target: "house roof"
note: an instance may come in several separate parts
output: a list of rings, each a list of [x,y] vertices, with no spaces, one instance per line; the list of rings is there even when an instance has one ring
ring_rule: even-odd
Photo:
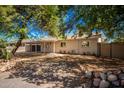
[[[64,40],[77,40],[81,39],[86,40],[92,40],[97,39],[101,37],[101,35],[93,35],[89,37],[81,36],[83,37],[72,37],[74,38],[70,37],[68,37]],[[57,40],[60,41],[64,41],[62,40]]]
[[[33,43],[36,42],[34,43],[43,42],[51,42],[62,41],[64,41],[53,37],[46,37],[38,40],[32,39],[26,39],[21,42],[24,43]],[[101,37],[101,35],[92,35],[92,36],[87,38],[85,37],[75,37],[77,38],[73,37],[74,38],[70,37],[66,37],[68,38],[64,40],[75,40],[82,39],[86,40],[87,39],[92,40],[97,39]],[[10,43],[14,43],[16,42],[12,42]]]
[[[48,38],[43,38],[39,40],[31,39],[23,40],[22,43],[26,43],[37,42],[45,42],[43,41],[47,42],[51,41],[51,42],[59,40],[57,38],[51,37],[46,37]]]

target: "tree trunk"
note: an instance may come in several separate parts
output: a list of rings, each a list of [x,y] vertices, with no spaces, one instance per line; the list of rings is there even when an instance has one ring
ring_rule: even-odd
[[[21,43],[23,39],[21,37],[17,42],[14,49],[12,50],[12,54],[15,55],[15,53],[19,47],[20,45],[21,47]]]

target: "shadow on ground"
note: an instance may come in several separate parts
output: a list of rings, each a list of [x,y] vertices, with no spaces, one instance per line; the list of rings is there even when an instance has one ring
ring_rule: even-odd
[[[93,58],[91,59],[87,57],[81,56],[82,57],[78,56],[76,57],[70,56],[63,56],[59,57],[54,57],[50,58],[49,56],[47,59],[47,57],[43,59],[43,58],[34,59],[30,57],[29,56],[30,60],[28,62],[26,61],[18,62],[14,68],[13,68],[11,72],[12,74],[8,77],[11,78],[17,78],[21,77],[25,78],[24,81],[31,83],[33,83],[42,87],[67,87],[65,88],[69,87],[71,88],[78,87],[82,87],[82,84],[86,82],[87,82],[84,78],[84,74],[86,70],[92,69],[96,69],[95,70],[100,68],[104,69],[117,68],[124,67],[124,62],[123,62],[119,60],[106,59],[98,58]]]
[[[82,78],[83,74],[80,70],[79,68],[78,70],[78,65],[76,63],[60,62],[44,62],[40,64],[36,63],[21,63],[17,64],[15,68],[16,70],[13,71],[9,78],[17,77],[16,78],[22,77],[26,79],[24,80],[30,83],[34,83],[38,85],[41,85],[41,87],[80,87],[83,82],[82,80],[81,82],[81,76]]]

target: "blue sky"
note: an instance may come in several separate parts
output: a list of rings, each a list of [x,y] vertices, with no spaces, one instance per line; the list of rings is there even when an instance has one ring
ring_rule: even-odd
[[[35,22],[32,26],[29,22],[27,26],[29,31],[28,33],[28,37],[32,39],[38,39],[42,38],[49,35],[48,34],[46,31],[42,31],[42,29],[38,28],[36,23]]]
[[[46,37],[47,37],[49,36],[48,32],[44,31],[41,30],[43,29],[37,28],[37,25],[35,21],[34,24],[30,24],[30,22],[28,22],[27,26],[28,28],[29,33],[28,31],[28,37],[32,39],[40,39]],[[71,29],[66,29],[68,30],[64,32],[66,32],[65,35],[70,36],[74,35],[77,30],[76,25],[78,24],[85,25],[85,21],[84,23],[83,19],[78,20],[76,23],[75,23]],[[69,9],[66,15],[63,19],[66,24],[68,24],[69,21],[73,19],[74,19],[75,15],[74,11],[72,10],[74,9]],[[7,40],[12,41],[10,40],[14,41],[12,40],[17,40],[18,38],[16,35],[11,38],[7,38]],[[5,36],[4,33],[0,33],[0,38],[5,38],[6,34]],[[94,31],[95,33],[95,30]]]
[[[76,27],[77,24],[85,25],[85,22],[83,21],[83,19],[78,20],[73,26],[71,29],[68,29],[67,31],[65,31],[66,32],[65,35],[67,35],[67,36],[73,36],[76,33],[77,30],[79,30]],[[75,18],[75,12],[73,11],[73,9],[69,9],[64,19],[64,21],[65,23],[68,24],[68,22],[72,20],[73,22],[74,18]],[[73,19],[73,20],[72,19]]]

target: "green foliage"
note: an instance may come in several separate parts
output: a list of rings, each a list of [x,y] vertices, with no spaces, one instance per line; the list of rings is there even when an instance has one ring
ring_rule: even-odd
[[[99,29],[104,31],[104,33],[108,39],[111,38],[109,39],[123,38],[124,36],[124,24],[123,26],[124,22],[124,16],[123,9],[124,11],[124,6],[103,6],[95,5],[93,6],[75,6],[74,8],[76,15],[77,16],[75,16],[77,20],[74,21],[76,21],[81,18],[83,18],[83,20],[84,20],[86,24],[85,29],[87,29],[87,31],[91,33],[91,32],[95,27],[95,29]],[[84,29],[84,28],[85,27],[81,28]],[[84,32],[84,30],[81,31]],[[79,28],[80,30],[80,27]]]
[[[27,25],[30,20],[30,24],[33,24],[35,20],[36,23],[37,21],[37,27],[38,27],[45,31],[48,31],[50,35],[57,37],[59,36],[59,11],[58,13],[59,9],[58,6],[36,6],[30,5],[32,6],[0,6],[0,12],[1,10],[0,17],[0,31],[3,32],[3,31],[8,34],[6,35],[9,37],[15,36],[13,35],[18,35],[18,39],[19,41],[17,43],[19,44],[15,44],[16,46],[15,48],[19,47],[19,45],[22,45],[18,43],[21,43],[20,40],[22,41],[23,39],[27,38],[27,36],[28,30]],[[12,52],[15,53],[15,52],[16,51]],[[20,24],[21,21],[21,26]]]
[[[12,53],[8,51],[7,46],[8,46],[7,42],[1,39],[0,42],[0,58],[2,58],[7,60],[11,59],[12,55],[10,54]]]
[[[124,6],[97,6],[99,5],[91,6],[56,6],[58,5],[52,6],[47,5],[45,6],[37,6],[33,5],[27,6],[22,6],[16,5],[18,6],[0,6],[0,32],[5,32],[8,37],[11,37],[15,35],[18,35],[18,39],[19,41],[17,43],[21,41],[26,38],[28,38],[27,36],[28,30],[27,25],[30,20],[30,24],[32,24],[35,22],[37,23],[37,27],[43,29],[41,30],[47,31],[50,35],[55,37],[62,38],[67,37],[65,36],[65,32],[68,28],[72,28],[74,24],[75,24],[81,19],[83,19],[85,21],[86,25],[84,26],[78,24],[77,26],[78,30],[76,34],[78,34],[78,36],[82,36],[85,33],[89,35],[90,37],[91,33],[91,32],[94,28],[99,29],[104,31],[105,35],[109,38],[113,38],[119,40],[124,40],[122,39],[124,36],[124,16],[123,9],[124,11]],[[65,23],[63,19],[66,15],[69,9],[73,9],[74,13],[74,18],[73,18],[67,23]],[[19,44],[14,44],[17,45],[21,45]],[[17,47],[19,46],[14,46]],[[21,26],[20,24],[21,22]]]
[[[2,52],[2,58],[6,60],[10,60],[12,57],[12,56],[11,52],[9,52],[5,49],[3,49]]]

